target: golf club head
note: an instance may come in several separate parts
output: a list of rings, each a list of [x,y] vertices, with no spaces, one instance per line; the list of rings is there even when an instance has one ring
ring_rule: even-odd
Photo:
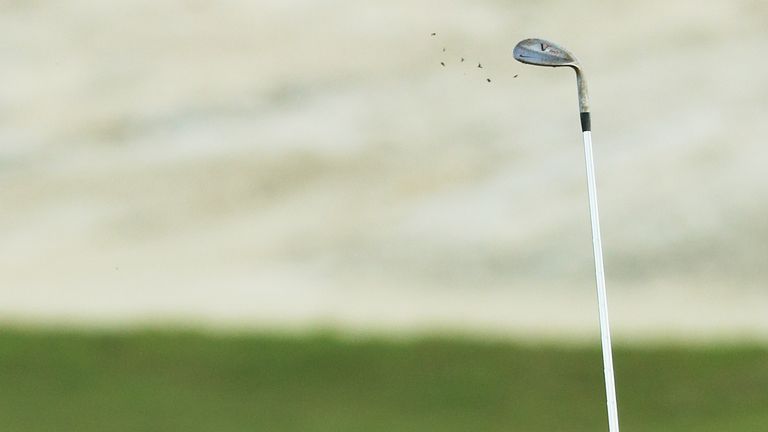
[[[565,49],[551,42],[541,39],[532,38],[523,40],[516,45],[513,52],[514,58],[522,63],[539,66],[558,67],[566,66],[576,69],[580,68],[578,60],[569,52]]]
[[[513,51],[513,55],[515,59],[523,63],[536,66],[557,67],[569,67],[575,70],[577,79],[580,112],[582,113],[582,126],[584,130],[590,129],[589,120],[589,107],[586,81],[582,70],[581,65],[574,55],[564,48],[556,44],[542,39],[532,38],[520,41],[515,47]]]

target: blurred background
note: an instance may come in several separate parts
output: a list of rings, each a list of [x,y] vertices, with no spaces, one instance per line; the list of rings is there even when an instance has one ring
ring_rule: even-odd
[[[2,395],[5,430],[352,430],[605,430],[589,221],[574,75],[568,70],[535,68],[514,62],[510,51],[519,39],[538,36],[564,44],[580,58],[589,78],[607,275],[622,417],[635,430],[765,430],[768,420],[768,282],[767,81],[765,77],[768,3],[760,0],[674,1],[404,1],[372,2],[287,0],[27,1],[0,1],[0,323],[0,387],[17,390]]]

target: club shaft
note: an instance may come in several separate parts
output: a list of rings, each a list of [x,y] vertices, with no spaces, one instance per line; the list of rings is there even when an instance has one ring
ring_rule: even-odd
[[[609,432],[619,432],[618,414],[615,385],[610,332],[606,289],[600,228],[594,162],[592,147],[591,132],[588,130],[583,132],[584,145],[589,197],[589,204],[592,232],[599,315],[606,394],[609,425]]]

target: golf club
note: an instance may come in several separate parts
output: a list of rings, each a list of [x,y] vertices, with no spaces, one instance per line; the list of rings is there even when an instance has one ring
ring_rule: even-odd
[[[618,432],[619,428],[609,324],[603,260],[597,198],[595,174],[591,136],[591,122],[588,101],[587,85],[581,65],[575,57],[565,49],[551,42],[540,39],[527,39],[518,43],[514,49],[513,54],[515,59],[523,63],[537,66],[560,67],[569,67],[575,70],[577,80],[580,114],[585,154],[592,234],[600,323],[609,428],[609,432]]]

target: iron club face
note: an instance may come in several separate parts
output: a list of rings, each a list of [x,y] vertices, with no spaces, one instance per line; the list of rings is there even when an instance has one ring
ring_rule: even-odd
[[[534,38],[524,40],[518,43],[514,49],[513,54],[516,60],[530,65],[556,67],[568,66],[577,69],[580,67],[578,62],[574,56],[565,49],[549,41]]]
[[[575,56],[566,49],[554,43],[541,39],[533,38],[521,41],[516,45],[513,51],[513,55],[515,59],[523,63],[536,66],[557,67],[569,67],[575,70],[577,79],[580,113],[589,113],[589,108],[587,86],[582,68]]]

